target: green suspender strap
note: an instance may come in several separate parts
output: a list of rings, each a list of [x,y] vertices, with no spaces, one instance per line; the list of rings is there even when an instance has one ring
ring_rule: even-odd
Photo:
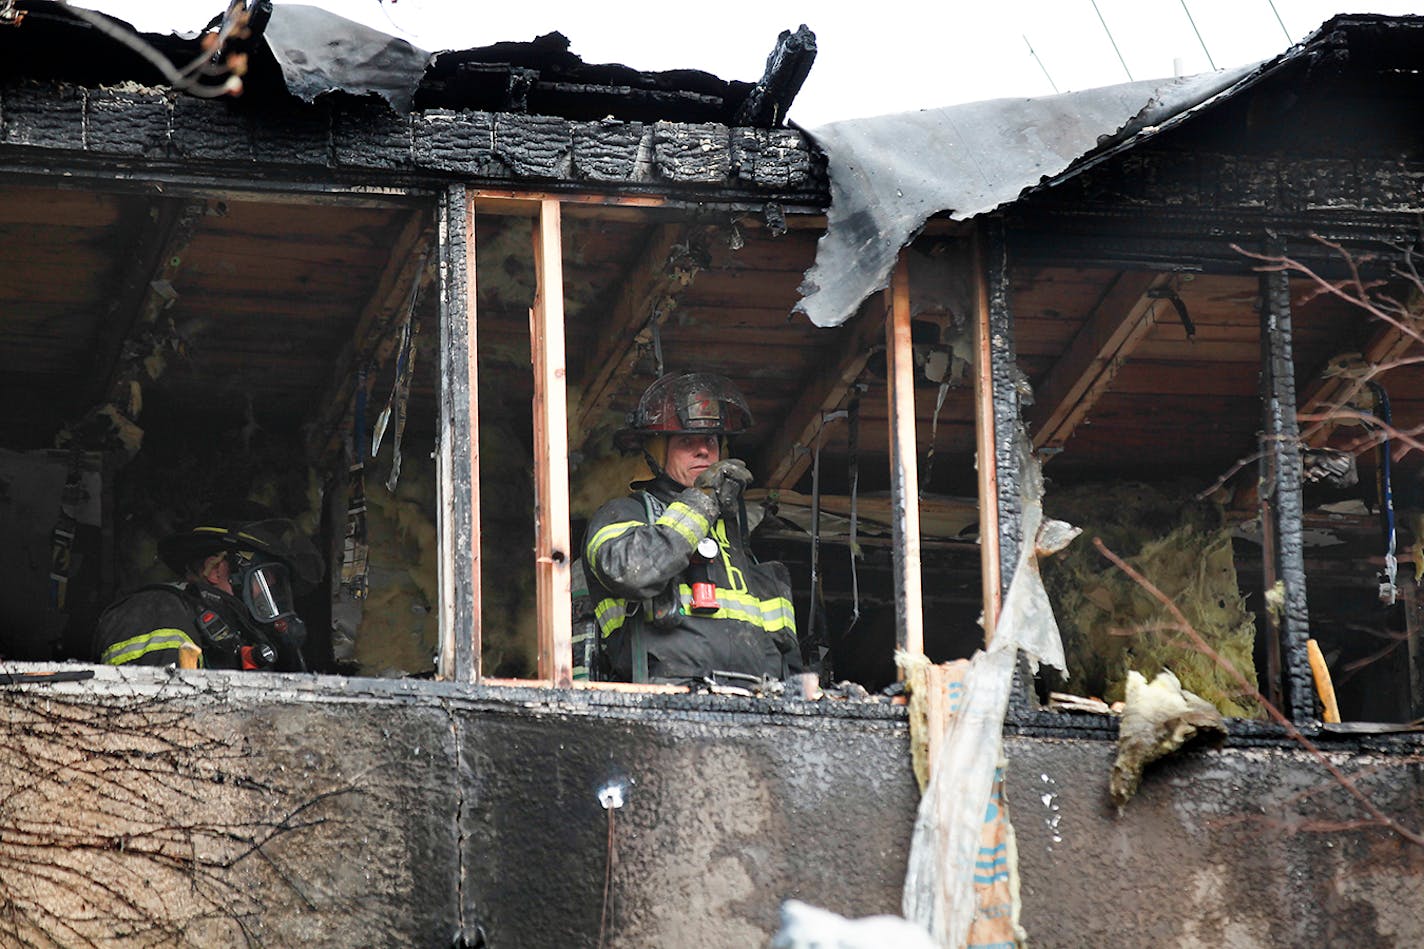
[[[630,642],[632,653],[632,680],[637,683],[645,683],[649,681],[648,655],[645,628],[642,618],[642,610],[633,613],[629,618],[631,625],[630,634]]]

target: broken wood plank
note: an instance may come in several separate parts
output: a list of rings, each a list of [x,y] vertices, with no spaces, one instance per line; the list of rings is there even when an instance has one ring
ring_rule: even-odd
[[[336,457],[340,451],[350,413],[359,370],[362,366],[381,365],[388,359],[399,338],[399,329],[417,291],[416,284],[428,280],[433,272],[426,264],[435,229],[427,211],[419,211],[411,214],[401,229],[374,292],[362,310],[351,338],[343,346],[325,390],[316,403],[320,415],[312,427],[307,446],[308,459],[315,466]],[[367,433],[356,433],[355,437],[364,438]]]
[[[602,342],[585,364],[584,386],[569,434],[569,445],[582,449],[620,396],[620,385],[632,374],[639,355],[639,344],[651,341],[651,324],[664,322],[677,307],[681,296],[699,273],[696,246],[708,228],[694,228],[681,224],[657,225],[621,281],[618,297],[594,336]]]
[[[897,647],[913,655],[924,654],[923,619],[916,432],[910,286],[907,258],[901,253],[892,274],[890,287],[886,292],[886,331],[888,399],[891,424],[890,476],[894,534],[897,543],[894,549]]]
[[[1139,271],[1123,271],[1117,278],[1088,317],[1063,355],[1035,388],[1035,403],[1028,412],[1034,449],[1061,448],[1110,385],[1114,376],[1152,326],[1150,315],[1154,301],[1148,295],[1151,290],[1164,286],[1172,279],[1172,275]]]
[[[552,681],[556,687],[569,688],[572,682],[572,647],[571,548],[569,513],[568,444],[563,277],[560,208],[558,200],[546,199],[540,202],[540,213],[534,233],[536,294],[530,317],[534,380],[534,402],[537,626],[538,636],[538,675]]]
[[[767,472],[763,482],[770,488],[788,488],[796,484],[810,467],[811,447],[820,431],[823,414],[840,410],[846,406],[871,356],[882,347],[883,315],[873,303],[847,323],[832,351],[832,358],[821,360],[810,378],[803,381],[799,398],[769,440],[758,461],[758,468]]]

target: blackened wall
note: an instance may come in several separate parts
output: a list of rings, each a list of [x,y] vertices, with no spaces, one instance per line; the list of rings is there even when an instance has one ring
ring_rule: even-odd
[[[782,900],[794,896],[851,916],[897,912],[916,795],[902,710],[885,705],[783,703],[725,697],[627,696],[405,682],[104,668],[91,683],[10,691],[0,717],[15,751],[0,767],[0,899],[20,901],[22,911],[0,917],[0,944],[110,942],[114,934],[163,933],[179,944],[217,945],[570,947],[597,945],[602,924],[607,946],[754,946],[768,943]],[[597,795],[610,782],[624,786],[624,803],[610,821]]]
[[[1008,800],[1018,843],[1024,923],[1035,947],[1286,947],[1309,946],[1404,947],[1424,944],[1424,847],[1384,828],[1311,755],[1289,744],[1190,752],[1149,770],[1141,791],[1118,816],[1108,794],[1108,776],[1116,750],[1112,742],[1017,737],[1008,741]],[[1424,765],[1416,753],[1367,754],[1357,751],[1329,756],[1384,813],[1417,831],[1424,823]]]
[[[100,668],[89,683],[7,688],[0,721],[9,752],[0,767],[0,944],[393,946],[567,947],[606,946],[767,946],[783,899],[795,897],[852,917],[897,912],[917,800],[902,710],[895,706],[461,687],[444,683]],[[1025,928],[1038,947],[1424,946],[1424,848],[1381,826],[1306,752],[1283,742],[1192,752],[1156,766],[1121,816],[1110,806],[1106,785],[1115,747],[1109,740],[1009,737],[1008,801],[1017,839]],[[1406,747],[1371,752],[1358,749],[1331,758],[1384,813],[1415,829],[1424,810],[1424,763]],[[610,821],[597,796],[608,784],[622,785],[624,802]]]

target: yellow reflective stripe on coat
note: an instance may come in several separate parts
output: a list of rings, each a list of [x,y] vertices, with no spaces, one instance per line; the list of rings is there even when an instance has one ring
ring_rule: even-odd
[[[675,500],[654,523],[663,526],[672,528],[687,541],[690,547],[695,548],[701,539],[708,535],[711,525],[706,518],[688,506]]]
[[[135,661],[149,653],[168,649],[177,650],[184,644],[196,645],[188,634],[181,629],[171,628],[163,628],[139,635],[107,647],[100,656],[101,663],[117,665]]]
[[[626,521],[612,523],[600,529],[586,545],[589,564],[596,570],[596,558],[599,548],[609,540],[621,535],[631,528],[643,526],[644,521]]]
[[[714,612],[699,611],[695,613],[691,610],[692,592],[688,584],[679,584],[679,596],[683,614],[706,618],[727,619],[742,621],[769,631],[788,630],[795,633],[794,606],[788,598],[780,596],[762,600],[747,594],[718,587],[715,591],[715,596],[721,606]]]
[[[619,598],[608,598],[599,602],[595,608],[595,615],[601,634],[605,638],[620,629],[624,623],[627,616],[626,601]]]

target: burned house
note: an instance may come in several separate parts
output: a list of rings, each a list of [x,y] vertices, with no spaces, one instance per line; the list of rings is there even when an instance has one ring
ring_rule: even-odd
[[[0,5],[0,143],[7,413],[0,435],[8,588],[0,602],[10,758],[0,819],[4,940],[30,944],[765,945],[789,897],[854,917],[898,911],[917,805],[909,709],[896,701],[894,649],[959,661],[992,638],[1024,548],[1025,487],[1042,465],[1044,510],[1086,533],[1042,568],[1067,653],[1068,678],[1021,672],[1004,726],[1005,794],[1018,845],[991,873],[1018,880],[1023,928],[1042,945],[1418,943],[1420,748],[1410,729],[1424,707],[1417,606],[1420,529],[1419,219],[1421,21],[1344,15],[1272,62],[1224,74],[837,124],[807,136],[781,121],[815,51],[809,31],[787,31],[758,83],[582,63],[560,36],[433,55],[306,7],[255,7],[247,36],[137,38],[169,71],[122,39],[133,31],[36,0]],[[823,698],[571,682],[568,569],[588,515],[637,472],[609,438],[648,381],[675,367],[720,371],[745,387],[756,423],[735,447],[758,476],[758,551],[791,567],[804,652],[822,670]],[[298,519],[326,551],[328,581],[308,599],[307,675],[94,667],[91,638],[97,612],[119,591],[160,577],[155,541],[204,507],[230,497],[258,501]],[[1054,693],[1115,701],[1127,672],[1168,669],[1226,715],[1227,746],[1161,763],[1120,813],[1107,799],[1116,718],[1062,707]],[[1095,536],[1163,591],[1210,647],[1185,647],[1156,603],[1091,547]],[[1327,681],[1342,720],[1324,722]],[[218,95],[240,70],[242,96]]]

